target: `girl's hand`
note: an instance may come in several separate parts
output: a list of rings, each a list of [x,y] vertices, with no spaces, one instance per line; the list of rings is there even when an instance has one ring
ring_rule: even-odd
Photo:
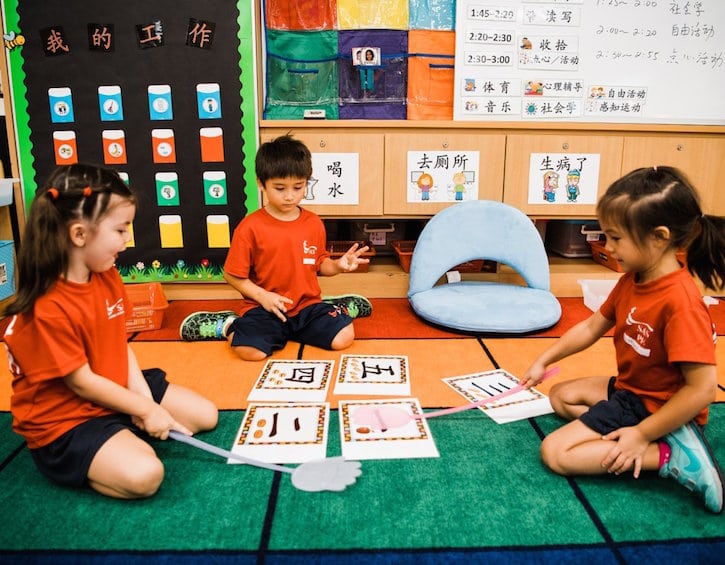
[[[341,272],[351,272],[357,269],[360,264],[365,264],[369,263],[369,259],[360,257],[369,250],[369,246],[359,247],[359,243],[355,243],[348,251],[337,260],[338,266]]]
[[[520,380],[520,382],[527,390],[535,386],[542,381],[546,373],[546,366],[536,362],[529,367]]]
[[[286,318],[285,314],[288,308],[286,308],[294,303],[291,299],[273,292],[265,292],[261,295],[260,305],[268,312],[272,313],[282,321],[286,322]]]
[[[175,429],[187,435],[191,436],[193,433],[180,423],[175,420],[167,410],[157,403],[153,403],[151,409],[146,413],[138,417],[132,417],[132,419],[137,426],[151,436],[163,440],[167,439],[170,430]]]
[[[600,465],[609,472],[618,475],[630,469],[633,469],[633,476],[638,479],[642,467],[642,463],[645,452],[650,442],[641,432],[636,426],[621,428],[603,436],[602,440],[612,441],[616,442]]]

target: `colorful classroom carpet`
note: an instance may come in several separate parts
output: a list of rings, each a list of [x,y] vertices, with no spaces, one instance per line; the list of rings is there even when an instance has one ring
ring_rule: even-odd
[[[607,564],[656,562],[686,564],[721,562],[725,544],[725,514],[713,515],[704,510],[696,498],[674,482],[649,474],[637,480],[626,476],[566,479],[543,469],[537,452],[542,438],[562,423],[552,414],[499,426],[478,410],[430,420],[430,427],[441,458],[364,461],[358,482],[341,492],[309,493],[294,489],[288,475],[241,465],[227,465],[222,459],[171,440],[153,444],[167,468],[163,486],[153,498],[140,501],[115,501],[88,491],[73,491],[51,485],[35,469],[27,449],[9,429],[9,414],[0,414],[0,435],[3,525],[0,529],[0,561],[11,563],[83,564],[88,563],[261,563],[285,565],[303,563],[502,563],[570,563]],[[239,411],[222,412],[218,428],[200,438],[229,449],[243,415]],[[725,405],[715,405],[707,433],[717,457],[725,461]],[[327,455],[340,454],[337,415],[333,410]]]
[[[45,564],[252,563],[291,565],[306,563],[432,564],[456,562],[634,564],[653,561],[688,564],[721,562],[725,549],[725,514],[711,515],[692,494],[673,482],[648,475],[637,480],[627,476],[566,479],[546,471],[539,458],[540,439],[564,423],[552,414],[499,426],[478,409],[429,420],[430,429],[440,454],[439,458],[362,461],[362,476],[343,492],[308,493],[294,489],[287,474],[226,463],[220,458],[173,441],[153,443],[166,468],[165,482],[155,497],[140,501],[116,501],[88,491],[69,490],[52,485],[37,472],[22,439],[11,431],[9,372],[0,370],[0,500],[4,518],[0,533],[0,562]],[[338,366],[342,354],[408,356],[413,395],[428,409],[461,405],[465,401],[442,382],[442,378],[502,368],[520,376],[534,357],[553,342],[554,337],[462,337],[458,339],[358,339],[348,351],[331,352],[291,342],[273,359],[329,359]],[[142,367],[162,366],[172,381],[198,390],[222,408],[218,428],[198,438],[229,450],[241,422],[248,395],[264,364],[240,362],[223,342],[130,341]],[[615,372],[612,338],[603,338],[594,346],[561,362],[559,375],[539,387],[545,394],[557,380]],[[725,463],[725,372],[721,371],[717,403],[713,405],[706,434],[718,459]],[[332,394],[327,456],[340,455],[337,400],[360,398]],[[725,341],[719,340],[717,350],[719,367],[725,366]]]
[[[0,562],[64,564],[107,563],[264,563],[285,565],[303,563],[424,564],[459,562],[632,564],[645,562],[716,563],[725,552],[725,516],[706,513],[696,498],[675,483],[651,475],[635,480],[630,477],[563,478],[544,470],[538,455],[540,440],[563,423],[553,414],[499,426],[478,409],[429,420],[440,458],[362,461],[362,476],[343,492],[308,493],[294,489],[287,474],[225,463],[221,458],[172,441],[153,443],[167,470],[164,485],[154,498],[140,501],[116,501],[88,491],[69,490],[52,485],[37,472],[22,439],[11,431],[9,412],[0,412],[0,500],[4,519],[0,534]],[[413,395],[429,408],[461,405],[463,401],[439,379],[501,367],[517,375],[552,339],[529,338],[485,339],[359,340],[346,352],[358,354],[406,354],[409,358]],[[242,420],[247,395],[264,363],[248,364],[235,359],[224,342],[144,342],[131,343],[143,366],[162,366],[173,380],[193,387],[228,409],[221,412],[219,427],[199,438],[228,450]],[[561,373],[554,380],[613,370],[612,340],[606,337],[590,349],[560,363]],[[725,383],[720,383],[719,403],[712,406],[707,436],[718,459],[725,462]],[[330,352],[291,343],[274,358],[330,359]],[[333,395],[327,456],[340,454],[337,400]],[[0,398],[10,396],[8,381],[0,388]],[[719,344],[718,359],[725,364],[725,349]],[[540,387],[545,393],[551,384],[548,380]]]

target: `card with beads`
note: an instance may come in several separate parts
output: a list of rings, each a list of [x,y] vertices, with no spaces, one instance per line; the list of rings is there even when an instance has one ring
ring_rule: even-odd
[[[283,360],[276,359],[267,361],[248,397],[248,401],[317,401],[321,402],[325,400],[332,377],[334,361],[328,360]]]
[[[231,451],[242,456],[270,463],[301,463],[326,457],[328,432],[329,402],[291,402],[289,403],[250,403],[247,409]],[[228,460],[229,464],[237,461]]]

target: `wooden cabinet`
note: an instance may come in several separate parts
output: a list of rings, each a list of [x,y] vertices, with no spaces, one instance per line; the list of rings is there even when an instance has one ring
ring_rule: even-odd
[[[360,156],[360,205],[338,207],[303,204],[324,217],[378,218],[385,221],[408,217],[429,217],[455,202],[423,202],[409,197],[408,152],[479,151],[478,198],[503,201],[520,209],[533,218],[594,219],[596,203],[566,203],[562,184],[562,202],[553,204],[529,198],[531,154],[593,154],[599,158],[597,196],[601,195],[612,182],[636,167],[668,164],[682,169],[698,188],[706,212],[725,216],[725,204],[720,185],[725,176],[725,126],[707,126],[612,124],[484,122],[335,120],[331,121],[261,121],[260,126],[262,142],[287,132],[304,141],[313,152],[357,152]],[[364,288],[369,297],[406,296],[407,277],[392,259],[387,262],[375,260],[369,272],[322,279],[326,294],[343,294]],[[552,256],[550,260],[552,288],[558,296],[581,296],[581,289],[575,281],[579,278],[612,278],[620,275],[586,258],[569,259]],[[485,274],[495,281],[512,276],[505,269],[495,274]]]
[[[701,195],[704,211],[725,217],[725,202],[720,185],[725,175],[725,128],[705,126],[649,126],[586,124],[568,124],[572,129],[563,129],[561,125],[481,124],[446,122],[391,122],[359,120],[314,123],[302,121],[265,121],[261,128],[261,140],[265,141],[288,132],[306,143],[312,152],[359,154],[359,203],[355,205],[318,205],[303,200],[303,205],[324,217],[380,217],[431,216],[454,202],[425,202],[409,197],[408,151],[431,152],[477,151],[479,155],[478,199],[501,200],[520,209],[532,217],[549,218],[595,218],[596,203],[567,203],[563,197],[555,204],[529,198],[531,162],[532,154],[593,154],[599,158],[597,196],[601,195],[611,183],[630,170],[640,167],[666,164],[680,168],[689,176]]]
[[[581,218],[594,217],[596,203],[567,203],[565,198],[559,198],[555,204],[529,198],[529,182],[538,182],[538,179],[530,179],[531,161],[532,154],[566,155],[571,154],[591,154],[599,156],[599,168],[597,196],[603,193],[609,185],[620,176],[623,139],[622,135],[593,135],[581,133],[552,134],[528,132],[524,133],[512,133],[507,136],[506,147],[505,178],[503,200],[532,216],[547,217],[572,217]],[[563,181],[560,181],[558,192],[563,193]]]
[[[458,132],[425,130],[418,133],[390,133],[385,135],[385,167],[384,214],[389,215],[432,215],[456,202],[452,201],[441,202],[425,201],[412,197],[409,188],[412,179],[406,178],[409,170],[408,159],[408,152],[441,152],[447,154],[458,152],[477,152],[479,159],[476,182],[478,186],[478,199],[501,200],[503,195],[503,164],[507,137],[502,133]]]
[[[386,133],[376,130],[351,128],[347,131],[304,124],[298,128],[265,128],[259,138],[264,142],[286,133],[291,133],[306,144],[312,153],[356,153],[359,157],[359,203],[355,205],[316,204],[312,201],[303,200],[302,205],[320,215],[327,217],[342,217],[351,216],[360,218],[382,216],[431,216],[456,201],[436,202],[425,202],[408,198],[408,151],[446,152],[477,152],[479,157],[478,178],[478,199],[501,200],[503,195],[503,165],[507,138],[504,133],[442,132],[432,129],[414,132]]]
[[[352,153],[358,156],[359,173],[358,186],[359,191],[358,204],[339,205],[333,204],[315,204],[313,200],[302,200],[303,206],[319,215],[331,217],[340,216],[350,216],[359,217],[378,216],[383,214],[383,188],[384,138],[382,134],[375,132],[364,132],[352,134],[328,130],[310,131],[288,130],[265,130],[260,137],[262,142],[268,141],[286,133],[292,133],[295,138],[305,143],[312,153],[334,153],[341,154]]]
[[[660,165],[669,165],[681,169],[695,186],[700,194],[702,207],[706,213],[725,216],[725,191],[721,188],[725,174],[725,139],[721,136],[683,135],[662,135],[658,136],[632,136],[625,138],[622,162],[622,175],[636,168]]]

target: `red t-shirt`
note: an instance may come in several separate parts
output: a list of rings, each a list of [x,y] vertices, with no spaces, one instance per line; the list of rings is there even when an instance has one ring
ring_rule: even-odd
[[[75,394],[64,382],[64,377],[87,363],[94,372],[125,387],[128,379],[128,357],[125,324],[126,319],[125,306],[128,302],[121,278],[115,268],[102,273],[92,273],[90,283],[82,284],[60,280],[44,295],[37,300],[32,311],[14,316],[7,329],[4,338],[13,375],[11,405],[14,431],[24,436],[30,448],[37,448],[46,445],[77,425],[93,418],[112,413],[109,409],[97,405]]]
[[[677,271],[646,284],[635,284],[633,272],[623,275],[600,310],[604,317],[615,322],[614,337],[618,368],[616,388],[632,391],[642,399],[646,408],[652,413],[657,410],[684,385],[684,378],[676,363],[686,362],[716,365],[715,347],[716,331],[708,310],[692,278],[684,267]],[[708,409],[703,409],[695,420],[700,424],[707,423]]]
[[[238,278],[248,279],[265,290],[290,298],[294,303],[288,307],[287,316],[293,316],[308,305],[321,302],[321,291],[317,278],[317,273],[323,260],[329,256],[326,247],[326,235],[323,222],[316,214],[301,208],[299,217],[292,221],[283,221],[275,218],[262,208],[245,217],[235,229],[224,268],[227,273]],[[260,304],[244,298],[238,314],[242,314]]]

